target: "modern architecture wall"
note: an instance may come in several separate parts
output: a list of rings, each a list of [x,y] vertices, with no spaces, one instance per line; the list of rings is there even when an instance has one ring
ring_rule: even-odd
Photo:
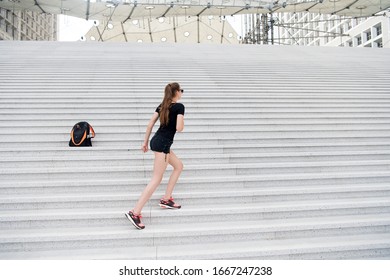
[[[57,15],[45,14],[37,13],[29,11],[12,11],[0,8],[0,40],[16,40],[29,41],[33,40],[40,41],[57,41]]]
[[[381,15],[367,18],[363,17],[355,18],[350,18],[333,15],[306,13],[280,13],[275,16],[275,25],[274,29],[275,39],[275,44],[290,45],[321,46],[365,47],[381,48],[382,47],[390,47],[390,13],[386,12]]]

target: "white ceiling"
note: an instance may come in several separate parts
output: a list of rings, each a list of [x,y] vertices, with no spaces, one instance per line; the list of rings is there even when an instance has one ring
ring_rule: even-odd
[[[227,21],[219,21],[219,17],[203,16],[198,23],[197,17],[185,18],[187,17],[167,18],[161,18],[150,21],[149,19],[141,20],[134,19],[123,24],[114,22],[106,28],[103,23],[93,27],[82,39],[88,41],[95,41],[134,42],[143,42],[148,43],[152,42],[189,43],[204,43],[227,44],[238,44],[240,39],[238,35],[232,27]]]

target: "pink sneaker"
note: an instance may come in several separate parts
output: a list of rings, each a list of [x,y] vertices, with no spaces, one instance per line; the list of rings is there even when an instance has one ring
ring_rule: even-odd
[[[125,213],[125,215],[130,222],[138,229],[144,229],[145,227],[145,225],[141,223],[141,220],[142,216],[140,215],[136,215],[131,211],[127,212],[129,213]]]
[[[159,206],[163,208],[170,209],[180,209],[181,207],[182,206],[175,203],[173,198],[171,196],[171,198],[167,200],[163,199],[160,200]]]

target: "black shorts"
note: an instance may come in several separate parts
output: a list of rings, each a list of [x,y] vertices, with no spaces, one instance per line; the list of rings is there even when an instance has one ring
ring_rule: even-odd
[[[170,148],[173,143],[173,141],[164,137],[158,135],[154,135],[151,140],[150,143],[150,149],[155,152],[161,152],[167,154],[171,153],[170,152]]]

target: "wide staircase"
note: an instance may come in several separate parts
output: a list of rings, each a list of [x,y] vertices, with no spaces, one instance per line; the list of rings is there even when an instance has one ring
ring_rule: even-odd
[[[122,44],[39,42],[0,42],[0,259],[389,259],[390,252],[390,50],[384,49],[293,47],[242,45],[237,46],[215,45]],[[175,200],[184,206],[179,210],[161,209],[157,203],[164,192],[171,168],[167,170],[163,182],[143,211],[145,230],[137,231],[123,215],[132,208],[151,177],[153,152],[141,153],[141,146],[148,121],[162,99],[164,85],[178,81],[185,90],[182,101],[186,107],[184,132],[177,134],[172,148],[182,160],[185,167],[174,193]],[[96,134],[92,147],[68,148],[69,134],[72,127],[78,121],[87,121],[94,127]]]

